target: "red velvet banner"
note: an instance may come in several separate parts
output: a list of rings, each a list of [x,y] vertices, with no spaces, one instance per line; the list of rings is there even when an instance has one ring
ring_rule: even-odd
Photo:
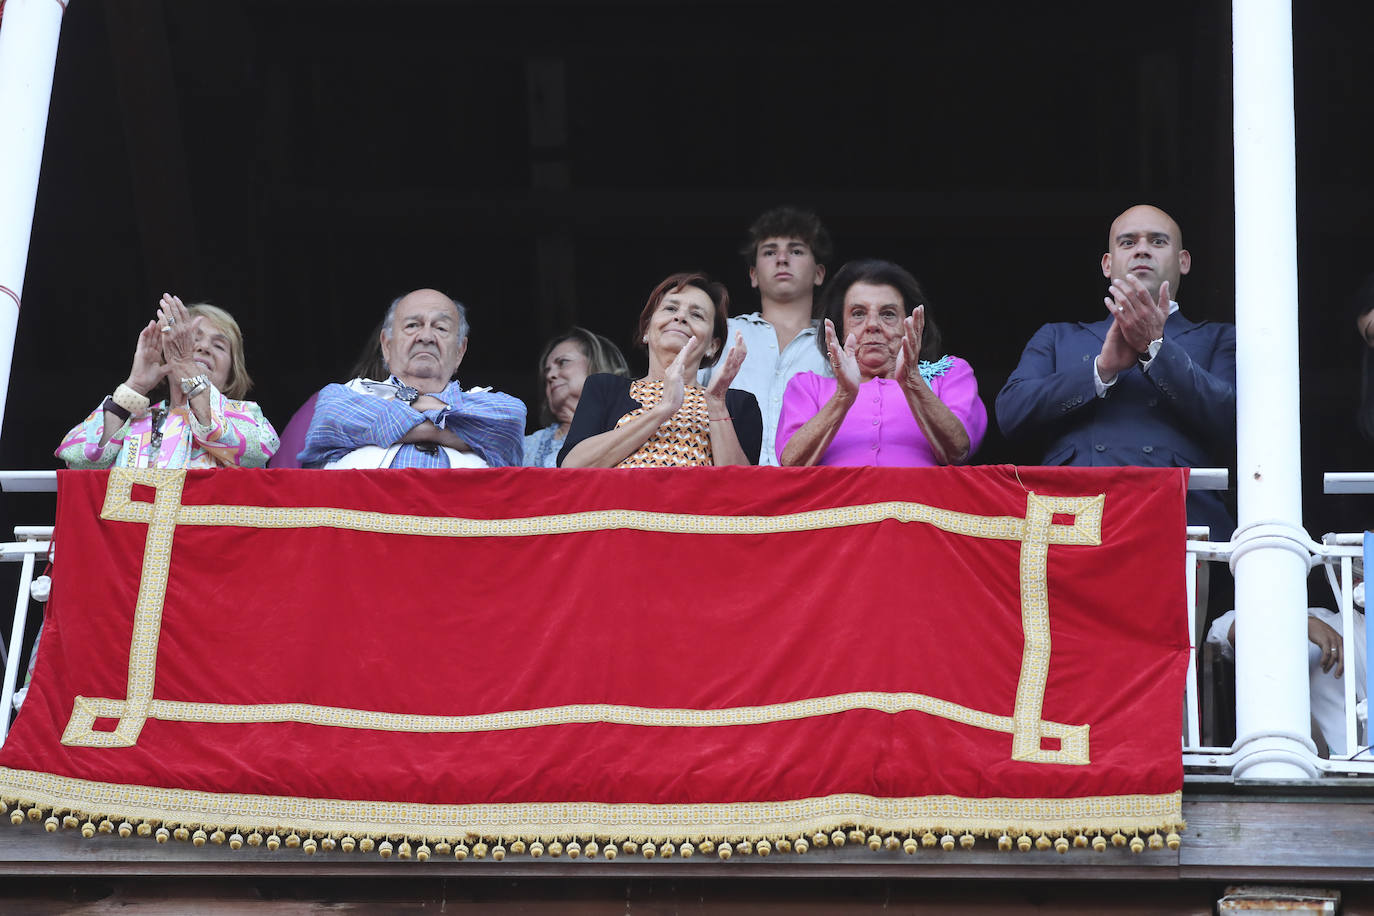
[[[60,473],[54,582],[34,682],[0,759],[0,796],[57,816],[253,836],[294,833],[330,845],[343,838],[518,849],[528,844],[754,844],[786,849],[838,830],[870,835],[1062,838],[1173,831],[1180,825],[1181,697],[1189,652],[1184,591],[1184,471],[977,467],[942,469],[791,469],[380,471],[88,471]]]

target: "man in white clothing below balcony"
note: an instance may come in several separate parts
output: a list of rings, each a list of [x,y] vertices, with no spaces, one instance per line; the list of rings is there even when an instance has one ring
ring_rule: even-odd
[[[1352,641],[1353,659],[1348,659],[1344,651],[1342,618],[1339,612],[1319,607],[1309,607],[1307,611],[1310,705],[1314,740],[1320,735],[1332,756],[1340,756],[1352,752],[1347,748],[1344,677],[1355,677],[1355,694],[1358,722],[1366,717],[1367,703],[1366,693],[1367,651],[1365,614],[1361,610],[1366,599],[1362,581],[1355,589],[1354,637]],[[1235,628],[1235,610],[1230,610],[1216,619],[1208,631],[1207,642],[1219,648],[1224,659],[1234,660]]]
[[[813,295],[825,278],[825,263],[832,254],[829,235],[816,214],[787,206],[768,210],[754,221],[741,254],[749,265],[750,284],[760,292],[761,311],[730,318],[725,354],[733,346],[737,333],[742,336],[748,352],[731,386],[754,393],[763,414],[763,438],[758,464],[775,466],[779,463],[773,446],[784,392],[792,376],[807,370],[827,377],[833,374],[816,343],[820,320],[813,317]],[[712,368],[699,372],[700,384],[709,384]],[[716,365],[726,365],[724,357]]]

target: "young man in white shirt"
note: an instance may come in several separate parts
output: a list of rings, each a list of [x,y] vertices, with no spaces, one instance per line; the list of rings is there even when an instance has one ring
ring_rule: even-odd
[[[784,392],[791,377],[802,370],[831,376],[830,366],[817,344],[820,321],[813,316],[813,296],[825,278],[825,265],[832,253],[830,237],[815,213],[785,206],[768,210],[754,221],[741,254],[749,265],[750,285],[759,290],[761,311],[730,318],[726,349],[732,347],[737,333],[742,334],[748,353],[731,387],[751,391],[758,401],[763,416],[763,437],[759,465],[778,465],[774,442]],[[710,382],[710,368],[699,373],[702,385]],[[725,365],[724,355],[718,365]]]

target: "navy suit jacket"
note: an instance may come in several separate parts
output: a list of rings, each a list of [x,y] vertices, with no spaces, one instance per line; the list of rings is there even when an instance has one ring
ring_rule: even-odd
[[[1235,327],[1230,323],[1190,322],[1177,310],[1166,321],[1163,345],[1146,373],[1137,367],[1122,373],[1103,398],[1096,397],[1092,368],[1113,319],[1090,323],[1053,323],[1042,326],[1028,343],[1016,368],[996,398],[997,424],[1009,440],[1044,437],[1044,465],[1195,467],[1229,467],[1235,444]],[[1188,495],[1189,524],[1209,524],[1213,540],[1229,540],[1236,523],[1218,492],[1199,491]]]

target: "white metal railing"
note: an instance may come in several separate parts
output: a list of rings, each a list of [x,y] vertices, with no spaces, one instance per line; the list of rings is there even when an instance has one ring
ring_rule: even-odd
[[[32,470],[30,471],[0,471],[0,490],[7,492],[56,492],[56,470]]]
[[[1354,630],[1354,580],[1357,575],[1363,581],[1364,532],[1324,535],[1322,556],[1329,585],[1339,604],[1343,633],[1343,652],[1347,660],[1344,690],[1347,713],[1347,748],[1354,748],[1357,744],[1349,738],[1359,723],[1351,721],[1350,710],[1354,707],[1357,674],[1351,661],[1357,657],[1350,651],[1356,637]],[[1323,489],[1326,494],[1341,495],[1374,494],[1374,472],[1326,472],[1323,477]],[[1364,743],[1370,743],[1367,709],[1370,699],[1369,687],[1374,681],[1366,670],[1366,709]],[[1370,760],[1370,748],[1357,755]],[[1374,637],[1367,629],[1368,622],[1366,617],[1367,640]]]
[[[1326,472],[1323,477],[1323,488],[1325,494],[1374,494],[1374,472]]]
[[[14,697],[25,661],[22,650],[33,588],[35,557],[48,555],[51,545],[52,527],[17,527],[15,531],[15,542],[0,543],[0,562],[20,563],[21,567],[8,648],[0,647],[3,653],[4,679],[0,689],[0,747],[5,741],[14,707]],[[28,471],[0,471],[0,490],[7,492],[56,492],[56,470],[32,470]]]
[[[1204,526],[1189,526],[1187,530],[1185,562],[1186,608],[1190,637],[1190,659],[1186,676],[1184,749],[1201,749],[1201,706],[1198,682],[1198,664],[1199,648],[1203,643],[1210,569],[1208,563],[1215,559],[1223,559],[1230,545],[1213,543],[1208,540],[1210,530]]]
[[[1345,747],[1356,750],[1351,756],[1362,756],[1374,763],[1374,759],[1358,743],[1361,737],[1368,743],[1368,723],[1359,721],[1356,699],[1356,689],[1359,676],[1355,662],[1357,658],[1354,596],[1356,564],[1363,581],[1364,533],[1324,534],[1322,560],[1328,582],[1337,601],[1342,623],[1344,673],[1342,679],[1346,714],[1345,727]]]
[[[1340,611],[1342,626],[1342,637],[1345,745],[1348,753],[1312,759],[1318,771],[1327,774],[1349,774],[1374,775],[1374,757],[1368,744],[1368,723],[1360,717],[1356,701],[1356,639],[1354,592],[1357,562],[1362,566],[1363,532],[1350,534],[1327,534],[1321,543],[1309,542],[1313,566],[1321,563]],[[1193,685],[1196,670],[1190,670],[1183,761],[1186,767],[1229,770],[1237,757],[1234,747],[1209,747],[1199,745],[1200,731],[1197,724],[1200,714],[1197,691]],[[1190,528],[1190,539],[1188,543],[1189,613],[1193,635],[1193,665],[1196,666],[1197,647],[1206,636],[1202,631],[1204,613],[1199,615],[1193,576],[1203,563],[1224,561],[1229,558],[1231,545],[1194,540],[1195,530]],[[1374,474],[1365,475],[1374,486]]]
[[[0,543],[0,562],[20,562],[21,568],[8,649],[5,654],[3,686],[0,690],[0,746],[7,735],[19,673],[24,662],[22,650],[30,603],[33,598],[33,590],[35,558],[40,556],[46,558],[51,549],[52,527],[17,527],[15,531],[15,542]]]

